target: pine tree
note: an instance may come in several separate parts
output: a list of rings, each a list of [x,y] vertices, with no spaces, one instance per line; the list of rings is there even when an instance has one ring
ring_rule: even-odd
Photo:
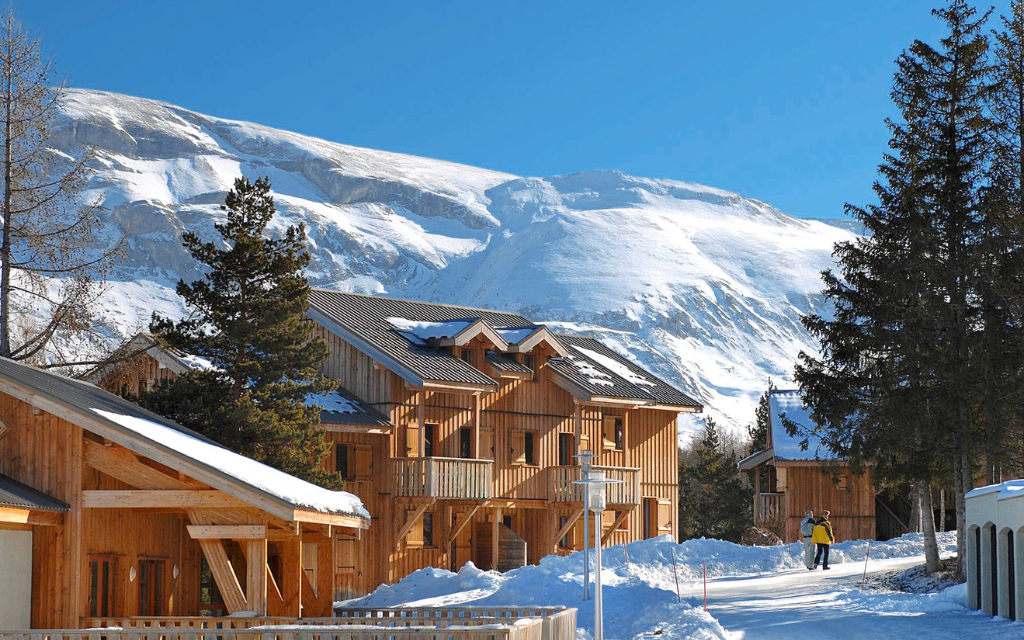
[[[813,315],[804,319],[805,327],[822,342],[818,359],[801,353],[796,376],[816,422],[824,427],[824,443],[835,453],[849,457],[856,468],[869,461],[876,465],[876,478],[927,486],[951,458],[957,487],[961,559],[963,555],[963,493],[969,487],[978,427],[974,403],[980,391],[978,327],[983,325],[981,298],[983,274],[981,240],[989,230],[982,199],[990,151],[985,105],[989,94],[986,38],[981,32],[985,19],[962,0],[954,0],[934,13],[950,31],[937,48],[917,40],[899,57],[892,95],[903,121],[888,123],[892,136],[875,188],[880,203],[863,209],[847,205],[848,212],[864,224],[869,234],[858,241],[839,245],[835,252],[842,274],[824,273],[825,295],[836,307],[833,320]],[[933,571],[939,566],[936,540],[926,535],[927,566]]]
[[[750,446],[747,453],[749,455],[765,450],[768,446],[768,435],[771,421],[770,402],[770,394],[776,388],[769,377],[767,390],[760,396],[755,412],[755,422],[746,429],[750,440]],[[768,466],[762,465],[757,472],[761,476],[759,480],[761,486],[768,486],[769,480]]]
[[[143,405],[203,434],[229,448],[297,476],[327,486],[339,486],[338,476],[324,471],[319,464],[329,449],[320,427],[319,409],[304,402],[310,394],[325,394],[337,386],[315,369],[328,355],[325,341],[311,337],[302,317],[308,306],[309,285],[302,272],[310,260],[303,226],[289,226],[278,240],[264,236],[276,211],[268,179],[259,179],[254,183],[243,177],[236,180],[222,207],[227,219],[216,227],[221,243],[203,241],[191,231],[183,236],[186,249],[208,270],[202,279],[191,283],[179,282],[177,288],[191,315],[177,322],[154,315],[150,330],[168,345],[209,361],[212,367],[183,374],[172,383],[141,397]]]
[[[743,532],[750,522],[751,497],[749,489],[744,487],[736,469],[736,460],[734,456],[725,454],[722,450],[719,428],[712,418],[707,417],[700,439],[695,443],[694,452],[697,460],[691,464],[684,463],[680,465],[680,497],[679,504],[680,540],[698,537],[707,537],[739,542]]]

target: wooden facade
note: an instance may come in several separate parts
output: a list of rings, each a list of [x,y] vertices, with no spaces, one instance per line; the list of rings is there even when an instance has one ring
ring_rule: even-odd
[[[0,462],[2,476],[67,505],[64,511],[0,508],[0,531],[31,539],[31,578],[19,576],[31,596],[30,627],[75,629],[94,625],[98,618],[144,616],[184,616],[251,611],[259,615],[323,616],[332,614],[334,578],[334,532],[356,535],[369,524],[362,518],[286,508],[245,483],[228,480],[203,464],[108,422],[87,406],[76,407],[63,398],[59,383],[47,394],[23,382],[22,371],[46,382],[61,377],[4,361],[15,373],[0,372]],[[92,387],[87,405],[108,407],[127,402]],[[77,392],[92,385],[63,380]],[[0,627],[27,626],[13,624],[0,618]]]

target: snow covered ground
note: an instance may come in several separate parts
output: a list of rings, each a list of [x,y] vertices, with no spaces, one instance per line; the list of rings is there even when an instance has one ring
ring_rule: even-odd
[[[911,594],[859,589],[869,543],[851,540],[833,546],[833,570],[809,572],[803,567],[799,546],[746,547],[715,540],[693,540],[678,545],[666,537],[609,548],[604,554],[605,634],[610,639],[635,640],[660,638],[735,639],[816,637],[846,640],[904,637],[1004,639],[1024,637],[1024,626],[967,610],[963,585],[934,594]],[[469,563],[458,573],[426,568],[349,604],[363,606],[440,605],[561,605],[577,607],[581,639],[592,636],[593,602],[582,602],[582,553],[544,558],[539,566],[529,566],[503,574],[481,571]],[[916,533],[889,542],[871,542],[868,575],[896,571],[923,563],[923,545]],[[703,611],[702,563],[706,563],[712,578],[708,585],[708,612]],[[955,533],[940,534],[940,548],[947,555],[955,551]],[[677,602],[673,555],[676,561],[681,602]]]

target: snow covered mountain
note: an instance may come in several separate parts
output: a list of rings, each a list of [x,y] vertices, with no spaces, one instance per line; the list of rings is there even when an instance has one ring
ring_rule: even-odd
[[[547,178],[525,178],[448,162],[346,146],[258,125],[206,116],[164,103],[101,92],[76,90],[68,92],[57,147],[75,157],[91,147],[97,155],[87,197],[101,202],[110,234],[127,232],[128,256],[111,281],[105,312],[113,333],[128,334],[145,325],[154,310],[167,315],[182,312],[172,286],[180,278],[196,278],[197,268],[180,244],[186,228],[211,237],[222,199],[237,175],[270,176],[280,214],[277,225],[306,223],[314,259],[309,275],[315,284],[347,290],[512,310],[567,329],[597,336],[705,403],[710,414],[734,426],[746,425],[769,376],[781,382],[790,377],[796,353],[813,345],[798,318],[821,307],[819,272],[830,265],[833,243],[852,238],[853,232],[820,222],[793,218],[760,201],[700,185],[634,177],[614,172],[592,172]]]

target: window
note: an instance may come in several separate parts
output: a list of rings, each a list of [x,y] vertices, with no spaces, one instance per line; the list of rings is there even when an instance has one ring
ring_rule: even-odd
[[[209,566],[205,557],[201,557],[200,572],[199,609],[201,616],[221,616],[226,614],[226,608]]]
[[[115,609],[115,586],[116,580],[117,558],[112,556],[90,556],[88,560],[89,570],[89,612],[91,617],[103,617],[117,615]]]
[[[423,545],[426,547],[434,547],[434,514],[429,512],[423,514],[422,521],[422,535]]]
[[[603,437],[605,449],[623,450],[624,446],[624,435],[623,418],[620,416],[604,416],[603,421]]]
[[[848,476],[845,474],[840,474],[837,478],[836,485],[836,489],[845,491],[849,489],[848,482]]]
[[[424,425],[424,451],[423,453],[424,457],[430,457],[434,456],[435,446],[435,438],[438,425],[429,423]]]
[[[522,364],[530,369],[533,374],[533,379],[536,379],[535,358],[532,354],[523,354],[522,359]]]
[[[0,418],[0,440],[11,431],[11,427],[4,421]]]
[[[567,549],[571,547],[571,543],[570,539],[571,529],[560,539],[558,543],[559,547]],[[559,516],[558,522],[559,532],[566,526],[569,521],[569,516]]]
[[[164,615],[163,607],[165,589],[164,585],[166,561],[161,559],[140,559],[139,564],[138,584],[139,588],[139,615],[146,616],[159,616]]]
[[[472,365],[472,350],[465,348],[460,349],[460,359],[468,364]]]
[[[574,464],[575,444],[575,439],[573,434],[569,433],[558,433],[558,466],[570,466]]]
[[[335,450],[335,463],[336,471],[344,480],[351,480],[352,478],[350,471],[350,449],[348,444],[337,444]]]
[[[511,441],[510,455],[512,464],[523,465],[537,465],[536,446],[536,441],[537,435],[535,431],[520,431],[510,433]]]
[[[459,429],[459,457],[467,459],[472,457],[472,428],[464,427]]]
[[[642,535],[643,539],[649,539],[657,536],[658,525],[657,521],[658,511],[658,503],[657,499],[651,498],[644,498],[642,505]]]

